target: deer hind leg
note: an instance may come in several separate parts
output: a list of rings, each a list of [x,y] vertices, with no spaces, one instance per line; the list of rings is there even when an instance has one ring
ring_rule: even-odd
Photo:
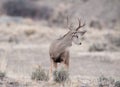
[[[57,63],[55,63],[51,58],[50,61],[51,62],[50,65],[50,71],[49,76],[50,80],[53,80],[53,71],[57,69]]]

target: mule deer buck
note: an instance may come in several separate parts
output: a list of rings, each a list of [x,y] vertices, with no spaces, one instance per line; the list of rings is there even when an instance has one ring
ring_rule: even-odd
[[[52,43],[50,46],[49,52],[50,56],[51,65],[50,66],[50,74],[54,73],[53,72],[53,68],[56,69],[57,69],[58,62],[59,63],[63,63],[67,70],[69,67],[69,52],[68,48],[72,46],[72,42],[74,42],[76,44],[81,45],[81,44],[80,40],[83,35],[84,35],[86,31],[84,30],[80,31],[80,27],[81,28],[85,26],[85,24],[81,25],[81,22],[79,18],[78,20],[79,24],[77,28],[73,29],[72,28],[71,26],[67,27],[69,28],[69,30],[65,35],[54,41]],[[67,26],[68,24],[68,17],[67,19]]]

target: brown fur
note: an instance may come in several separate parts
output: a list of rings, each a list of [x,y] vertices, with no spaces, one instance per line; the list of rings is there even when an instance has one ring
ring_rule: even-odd
[[[83,32],[78,31],[79,29],[80,28],[84,26],[86,24],[81,25],[81,23],[79,20],[79,25],[76,29],[72,30],[70,28],[70,32],[69,30],[65,35],[62,35],[64,36],[52,42],[52,44],[50,46],[50,50],[49,51],[51,64],[50,67],[50,71],[51,75],[53,71],[53,68],[56,69],[57,69],[58,62],[59,63],[63,63],[67,70],[69,67],[69,52],[68,48],[72,46],[72,44],[73,38],[77,38],[77,40],[79,35],[76,34],[79,34],[84,35],[82,34],[86,32],[85,31]],[[81,43],[80,41],[79,45]]]

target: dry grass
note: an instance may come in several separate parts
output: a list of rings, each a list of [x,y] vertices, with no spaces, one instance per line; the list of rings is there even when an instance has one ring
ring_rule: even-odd
[[[64,35],[64,34],[69,30],[56,27],[51,27],[45,26],[40,23],[32,21],[31,24],[27,24],[26,19],[24,19],[23,23],[18,24],[12,21],[10,26],[9,26],[5,23],[1,23],[0,25],[1,25],[0,29],[1,35],[0,42],[1,40],[0,46],[2,50],[1,51],[1,57],[2,59],[5,55],[6,61],[7,59],[9,63],[7,69],[9,75],[10,75],[12,70],[13,72],[11,76],[14,76],[16,73],[16,77],[19,77],[19,74],[22,74],[24,76],[28,75],[31,71],[34,64],[43,63],[47,68],[50,64],[45,61],[49,62],[49,55],[48,53],[49,45],[52,41],[60,36]],[[102,42],[107,41],[107,39],[105,38],[109,31],[110,35],[114,34],[115,35],[119,35],[117,32],[119,31],[108,30],[94,30],[93,28],[89,28],[82,45],[78,47],[74,45],[71,49],[71,67],[70,72],[74,73],[74,75],[78,78],[75,73],[82,75],[92,75],[98,76],[100,74],[99,72],[106,74],[109,72],[109,74],[114,76],[118,76],[119,72],[119,54],[110,53],[106,53],[102,51],[104,53],[92,53],[86,52],[90,47],[91,44],[96,43],[100,41],[100,45],[96,45],[100,48],[102,48],[106,49],[103,47],[105,46],[101,47]],[[59,83],[64,82],[65,80],[64,86],[67,87],[89,87],[87,86],[93,87],[97,87],[98,83],[98,82],[91,81],[91,78],[87,79],[87,81],[82,79],[81,78],[77,79],[73,76],[68,80],[66,80],[67,76],[66,72],[62,72],[60,75],[60,72],[55,72],[56,78],[57,78],[55,84],[50,83],[49,85],[47,81],[46,80],[46,70],[42,69],[33,71],[33,79],[36,80],[45,82],[37,83],[38,87],[41,87],[41,84],[43,84],[47,87],[59,87]],[[13,42],[17,40],[20,43],[12,45],[14,47],[11,47],[11,41]],[[119,87],[119,81],[115,82],[116,87]],[[118,41],[111,41],[119,44],[119,39],[115,39]],[[100,68],[101,72],[96,70]],[[6,51],[9,53],[4,54],[4,50],[6,53]],[[114,74],[113,73],[113,72],[117,72],[118,73]],[[107,45],[111,44],[112,43],[107,43]],[[22,69],[21,70],[21,65],[23,65]],[[76,67],[79,69],[74,69]],[[107,70],[105,69],[109,70],[111,71],[105,71]],[[109,51],[111,50],[107,50],[107,52]],[[42,59],[44,58],[45,60]],[[107,60],[108,62],[105,61]]]
[[[48,72],[46,72],[43,68],[39,66],[40,67],[36,68],[37,69],[33,72],[32,73],[31,79],[33,80],[40,81],[47,81],[49,79]]]
[[[35,29],[28,29],[30,30],[25,30],[25,33],[28,37],[36,33]]]

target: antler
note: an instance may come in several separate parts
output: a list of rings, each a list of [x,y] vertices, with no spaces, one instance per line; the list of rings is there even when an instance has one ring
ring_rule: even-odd
[[[72,30],[73,25],[71,23],[69,27],[68,25],[69,25],[68,21],[69,23],[69,19],[67,15],[67,25],[68,29]]]
[[[85,22],[82,26],[81,23],[81,22],[79,18],[78,19],[79,25],[76,29],[76,31],[80,29],[80,28],[85,26]]]

